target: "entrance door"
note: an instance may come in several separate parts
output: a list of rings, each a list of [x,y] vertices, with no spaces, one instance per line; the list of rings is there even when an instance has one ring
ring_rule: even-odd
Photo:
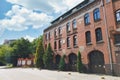
[[[95,73],[104,74],[105,73],[104,64],[104,56],[102,52],[98,51],[92,51],[89,55],[89,64],[90,72]]]
[[[60,61],[61,56],[60,55],[56,55],[56,63],[57,65],[61,62]]]
[[[70,70],[75,71],[76,71],[76,69],[77,57],[74,53],[73,53],[69,55],[69,66]]]

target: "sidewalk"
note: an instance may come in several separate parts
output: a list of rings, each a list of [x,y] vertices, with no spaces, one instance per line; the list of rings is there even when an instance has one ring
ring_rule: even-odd
[[[8,67],[6,66],[0,66],[0,69],[4,69]]]

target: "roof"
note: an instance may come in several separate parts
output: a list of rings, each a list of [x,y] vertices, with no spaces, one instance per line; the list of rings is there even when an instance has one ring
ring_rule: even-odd
[[[96,0],[85,0],[79,4],[68,11],[62,15],[60,16],[56,19],[51,22],[51,26],[50,26],[44,30],[44,32],[49,29],[58,22],[65,19],[74,13],[75,13],[83,8],[89,4],[95,1]]]

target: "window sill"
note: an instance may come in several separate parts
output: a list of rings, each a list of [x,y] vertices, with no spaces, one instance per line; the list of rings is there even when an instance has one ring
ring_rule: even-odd
[[[55,40],[57,37],[58,36],[54,36]]]
[[[97,40],[97,44],[100,44],[105,42],[102,40],[98,41]]]
[[[76,28],[73,28],[73,30],[77,30],[77,26]]]
[[[89,23],[85,23],[85,26],[87,26],[91,24],[90,21]]]
[[[116,48],[117,47],[120,47],[120,43],[115,43]]]
[[[85,44],[88,46],[93,44],[90,42]]]
[[[94,19],[95,22],[98,22],[102,19],[98,18],[100,19]]]
[[[78,48],[77,44],[76,46],[75,44],[74,48]]]
[[[54,51],[57,51],[57,49],[54,49]]]
[[[71,49],[71,47],[67,47],[67,49]]]
[[[77,29],[75,30],[73,30],[73,34],[77,33]]]
[[[59,36],[62,36],[62,34],[59,34]]]
[[[60,47],[59,51],[63,50],[61,49]]]
[[[72,31],[67,31],[67,33],[70,33]]]

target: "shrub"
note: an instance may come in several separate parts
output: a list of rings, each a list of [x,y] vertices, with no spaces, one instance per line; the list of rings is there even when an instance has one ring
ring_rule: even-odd
[[[77,61],[77,71],[81,73],[82,71],[83,64],[82,63],[81,54],[82,53],[78,52]]]
[[[64,61],[65,55],[63,55],[60,60],[59,66],[59,70],[63,71],[64,69],[65,71],[65,59]]]
[[[42,39],[40,39],[38,43],[37,50],[36,48],[35,61],[35,67],[39,68],[43,68],[43,58],[44,50],[43,46],[42,42],[43,44]]]
[[[53,60],[53,53],[50,43],[49,44],[47,48],[43,57],[43,60],[45,68],[50,69],[52,68]]]

